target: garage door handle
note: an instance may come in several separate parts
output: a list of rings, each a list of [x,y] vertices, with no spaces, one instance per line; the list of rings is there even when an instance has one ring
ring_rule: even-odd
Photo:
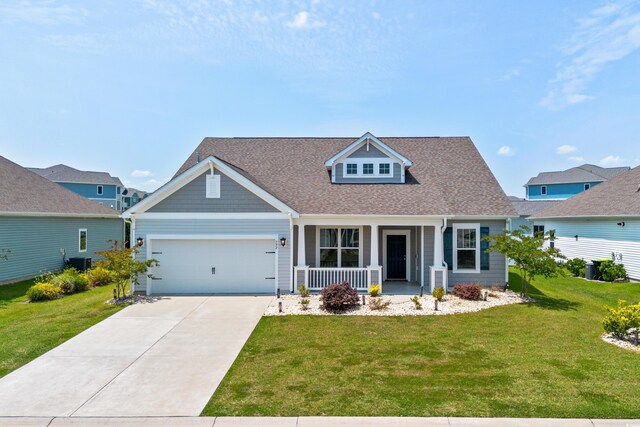
[[[211,272],[212,270],[212,275],[215,275],[215,267],[212,267]]]
[[[265,277],[266,280],[273,280],[276,278],[274,277]]]

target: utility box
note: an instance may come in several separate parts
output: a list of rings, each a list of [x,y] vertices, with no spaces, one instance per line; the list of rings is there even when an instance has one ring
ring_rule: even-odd
[[[68,262],[70,267],[72,267],[79,271],[83,272],[91,268],[91,264],[92,260],[91,258],[87,258],[76,257],[72,258],[69,258]]]

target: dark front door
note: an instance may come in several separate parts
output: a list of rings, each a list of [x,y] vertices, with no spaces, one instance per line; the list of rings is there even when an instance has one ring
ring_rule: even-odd
[[[406,235],[387,235],[387,279],[393,280],[394,279],[399,279],[406,280],[407,278],[406,273]]]

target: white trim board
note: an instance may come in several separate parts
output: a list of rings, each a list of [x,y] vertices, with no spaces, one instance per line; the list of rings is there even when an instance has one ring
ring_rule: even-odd
[[[132,215],[145,213],[149,209],[164,200],[172,194],[176,192],[195,179],[207,170],[215,169],[224,174],[231,179],[235,181],[249,191],[283,213],[290,213],[294,218],[298,217],[298,213],[284,203],[249,180],[219,159],[213,156],[209,156],[168,183],[124,212],[121,217],[127,218]]]
[[[366,133],[344,149],[325,162],[325,166],[328,168],[333,167],[334,164],[343,158],[347,157],[366,143],[372,143],[385,154],[390,157],[398,160],[404,167],[408,167],[412,166],[412,162],[385,144],[379,139],[369,132]]]
[[[390,235],[402,235],[406,236],[406,252],[405,256],[406,260],[405,279],[399,278],[394,278],[391,280],[405,280],[409,281],[411,276],[410,272],[411,258],[412,257],[411,250],[411,230],[382,230],[382,240],[383,254],[382,258],[383,262],[383,273],[384,281],[388,279],[387,273],[388,269],[387,242],[387,237]]]

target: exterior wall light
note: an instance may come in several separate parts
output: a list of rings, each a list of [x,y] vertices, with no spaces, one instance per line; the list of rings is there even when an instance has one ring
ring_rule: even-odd
[[[623,220],[622,222],[618,222],[617,225],[623,227],[625,226],[625,222]]]
[[[136,241],[137,245],[138,246],[140,247],[144,245],[144,241],[142,237],[138,237]]]
[[[281,237],[280,239],[280,243],[282,247],[285,247],[286,245],[287,239],[285,237]]]

